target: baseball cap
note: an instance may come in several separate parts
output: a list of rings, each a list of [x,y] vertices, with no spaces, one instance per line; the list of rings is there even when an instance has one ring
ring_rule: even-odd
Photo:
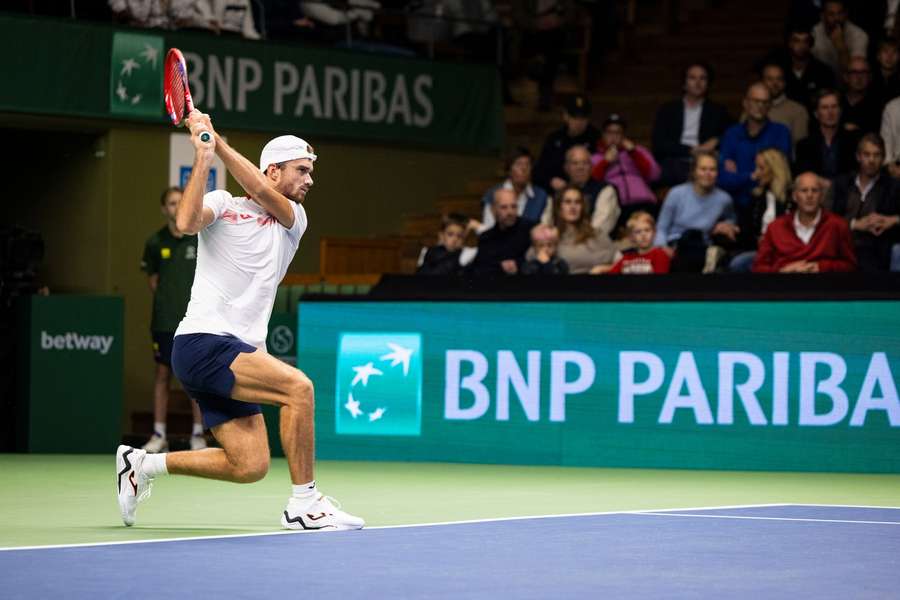
[[[265,173],[267,166],[293,160],[306,158],[315,161],[317,157],[313,152],[313,148],[304,140],[298,137],[291,135],[283,135],[275,138],[269,141],[263,148],[261,153],[259,166],[261,171]]]
[[[592,105],[586,96],[582,94],[576,94],[568,98],[565,107],[565,109],[568,114],[573,117],[590,117],[592,112]]]
[[[601,129],[605,129],[607,126],[615,124],[625,128],[626,124],[625,120],[622,116],[617,113],[611,113],[606,119],[603,123]]]

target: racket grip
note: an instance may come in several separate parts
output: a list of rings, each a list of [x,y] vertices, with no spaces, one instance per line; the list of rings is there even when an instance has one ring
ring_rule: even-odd
[[[205,143],[209,143],[212,139],[212,135],[210,132],[206,131],[201,131],[198,136],[201,142]]]

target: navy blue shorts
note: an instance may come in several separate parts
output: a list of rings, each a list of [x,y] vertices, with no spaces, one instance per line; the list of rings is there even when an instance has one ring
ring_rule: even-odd
[[[155,362],[164,366],[171,367],[171,359],[174,336],[174,332],[168,332],[152,331],[151,334],[153,342],[153,350]]]
[[[196,400],[200,408],[205,427],[209,429],[233,419],[262,413],[259,404],[244,402],[232,399],[231,394],[236,379],[229,366],[241,352],[251,353],[256,351],[255,347],[245,343],[233,336],[198,333],[175,336],[172,351],[172,367],[174,373],[190,396]]]

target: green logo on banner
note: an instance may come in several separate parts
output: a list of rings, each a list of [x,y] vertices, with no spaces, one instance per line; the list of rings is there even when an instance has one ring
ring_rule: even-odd
[[[113,37],[110,70],[110,113],[125,115],[158,117],[162,111],[162,74],[164,58],[163,47],[163,39],[159,36],[140,34],[116,32]]]
[[[344,333],[340,338],[337,369],[336,402],[336,430],[337,434],[376,435],[401,435],[418,436],[421,432],[421,400],[422,380],[421,335],[412,333],[390,333],[364,334]]]

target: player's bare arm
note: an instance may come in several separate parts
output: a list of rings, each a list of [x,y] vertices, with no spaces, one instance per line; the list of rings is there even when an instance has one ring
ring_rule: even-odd
[[[293,226],[295,215],[291,200],[276,190],[265,176],[261,173],[259,168],[230,146],[216,133],[215,137],[216,147],[216,154],[221,158],[229,172],[248,194],[255,200],[283,226],[289,229]]]
[[[195,148],[195,156],[190,177],[178,206],[176,217],[176,227],[183,233],[190,235],[196,234],[211,223],[215,219],[212,210],[203,206],[203,198],[210,169],[215,156],[216,139],[206,142],[200,141],[199,134],[203,131],[212,131],[212,126],[207,117],[194,110],[188,118],[188,124],[191,130],[191,141]]]

